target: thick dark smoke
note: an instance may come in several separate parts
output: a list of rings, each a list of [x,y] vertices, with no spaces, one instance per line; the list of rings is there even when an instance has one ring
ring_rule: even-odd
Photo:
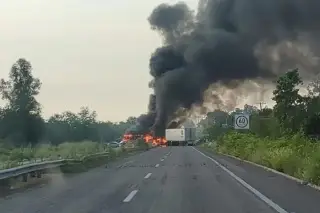
[[[148,108],[148,112],[147,114],[143,114],[138,117],[136,121],[136,124],[132,126],[128,129],[127,128],[126,133],[144,134],[150,131],[150,128],[154,123],[156,116],[156,99],[155,95],[150,95]]]
[[[194,105],[203,105],[203,95],[209,86],[216,83],[235,90],[247,79],[260,79],[271,81],[280,74],[285,72],[290,68],[299,67],[303,77],[309,77],[317,73],[319,69],[318,62],[320,38],[320,1],[312,0],[269,0],[265,1],[251,0],[200,0],[197,14],[193,13],[184,2],[173,5],[162,4],[155,8],[148,19],[151,27],[163,36],[163,46],[155,50],[150,59],[150,73],[154,79],[150,85],[154,88],[153,107],[147,115],[140,117],[137,124],[144,130],[153,129],[156,135],[163,135],[167,125],[174,126],[178,124],[176,111],[180,108],[189,109]]]

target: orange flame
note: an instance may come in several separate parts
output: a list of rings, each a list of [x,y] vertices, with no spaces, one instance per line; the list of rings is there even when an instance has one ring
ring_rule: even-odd
[[[153,137],[149,134],[147,134],[143,137],[146,143],[149,143],[153,141]]]
[[[155,144],[159,146],[166,146],[167,144],[167,140],[163,137],[156,137],[154,138],[153,139],[153,144]]]
[[[167,140],[163,137],[153,137],[151,133],[148,133],[142,136],[142,135],[125,134],[123,137],[123,141],[128,142],[126,141],[134,140],[139,138],[143,138],[146,143],[152,143],[152,145],[157,146],[163,146],[167,144]]]
[[[122,140],[126,142],[130,140],[132,140],[133,136],[132,134],[126,134],[124,135]]]

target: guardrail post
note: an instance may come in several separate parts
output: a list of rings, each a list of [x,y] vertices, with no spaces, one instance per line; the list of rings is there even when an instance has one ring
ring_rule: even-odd
[[[30,176],[34,178],[35,176],[36,178],[36,172],[32,172],[31,171]]]
[[[23,181],[23,182],[27,182],[28,178],[28,174],[24,174],[22,175]]]
[[[41,178],[42,176],[42,171],[38,171],[37,174],[37,178]]]

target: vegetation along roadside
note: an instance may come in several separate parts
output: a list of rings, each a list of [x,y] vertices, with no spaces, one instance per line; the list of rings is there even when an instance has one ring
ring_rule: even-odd
[[[292,70],[279,78],[277,82],[276,89],[273,91],[275,104],[273,108],[257,108],[253,106],[246,105],[243,109],[237,109],[230,113],[218,110],[209,114],[207,120],[215,120],[214,124],[205,126],[205,131],[207,135],[209,143],[202,144],[207,150],[230,155],[262,165],[317,185],[320,185],[320,142],[319,138],[320,134],[320,80],[316,80],[305,86],[309,92],[305,95],[301,95],[299,89],[303,86],[298,70]],[[250,114],[250,130],[233,130],[233,118],[235,113],[246,113]],[[209,123],[204,120],[204,124]]]

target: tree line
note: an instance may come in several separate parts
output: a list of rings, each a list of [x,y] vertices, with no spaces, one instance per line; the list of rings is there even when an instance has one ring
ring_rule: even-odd
[[[33,76],[31,63],[25,59],[21,58],[14,63],[10,71],[8,80],[1,79],[0,84],[0,88],[1,98],[7,103],[0,108],[0,143],[9,143],[17,146],[32,145],[42,142],[57,144],[69,141],[81,141],[85,140],[105,142],[119,139],[127,128],[134,124],[136,119],[135,117],[130,117],[125,121],[117,123],[113,123],[108,121],[97,121],[97,112],[86,107],[81,107],[78,113],[67,111],[60,113],[56,113],[46,120],[42,116],[41,109],[41,105],[36,98],[40,92],[41,86],[41,81]],[[208,136],[214,138],[232,127],[234,114],[245,112],[251,114],[250,124],[250,132],[259,136],[278,137],[289,134],[294,134],[298,133],[310,137],[318,137],[320,134],[320,80],[315,80],[306,86],[308,93],[304,95],[299,94],[299,87],[303,86],[303,82],[297,69],[295,69],[278,78],[275,91],[273,91],[275,104],[273,108],[269,108],[259,109],[253,106],[247,105],[242,110],[237,109],[230,113],[220,110],[216,110],[207,114],[207,118],[201,121],[200,125],[205,127]]]
[[[0,143],[6,143],[18,146],[33,145],[44,142],[46,143],[59,144],[65,142],[72,142],[88,140],[93,141],[106,142],[118,139],[122,136],[125,130],[135,122],[135,117],[129,117],[126,121],[115,123],[108,121],[97,121],[97,112],[86,107],[81,107],[78,113],[68,111],[54,114],[47,120],[42,117],[41,105],[36,98],[40,91],[42,83],[39,79],[34,77],[32,73],[32,66],[30,62],[23,58],[19,58],[13,65],[10,71],[8,80],[1,79],[0,84],[0,88],[1,98],[6,102],[0,109]]]
[[[216,110],[207,114],[207,118],[201,121],[200,126],[203,126],[208,137],[212,139],[216,139],[224,133],[233,128],[234,114],[239,113],[245,113],[250,114],[250,130],[246,131],[241,131],[264,137],[277,138],[289,135],[299,134],[299,135],[311,138],[319,138],[320,134],[320,80],[316,79],[310,83],[304,85],[298,69],[294,69],[279,77],[276,83],[272,98],[275,102],[274,108],[265,108],[259,109],[255,106],[245,105],[243,109],[237,109],[231,112],[226,112],[222,110]],[[306,94],[302,95],[300,91],[301,88],[306,88],[307,90]]]

